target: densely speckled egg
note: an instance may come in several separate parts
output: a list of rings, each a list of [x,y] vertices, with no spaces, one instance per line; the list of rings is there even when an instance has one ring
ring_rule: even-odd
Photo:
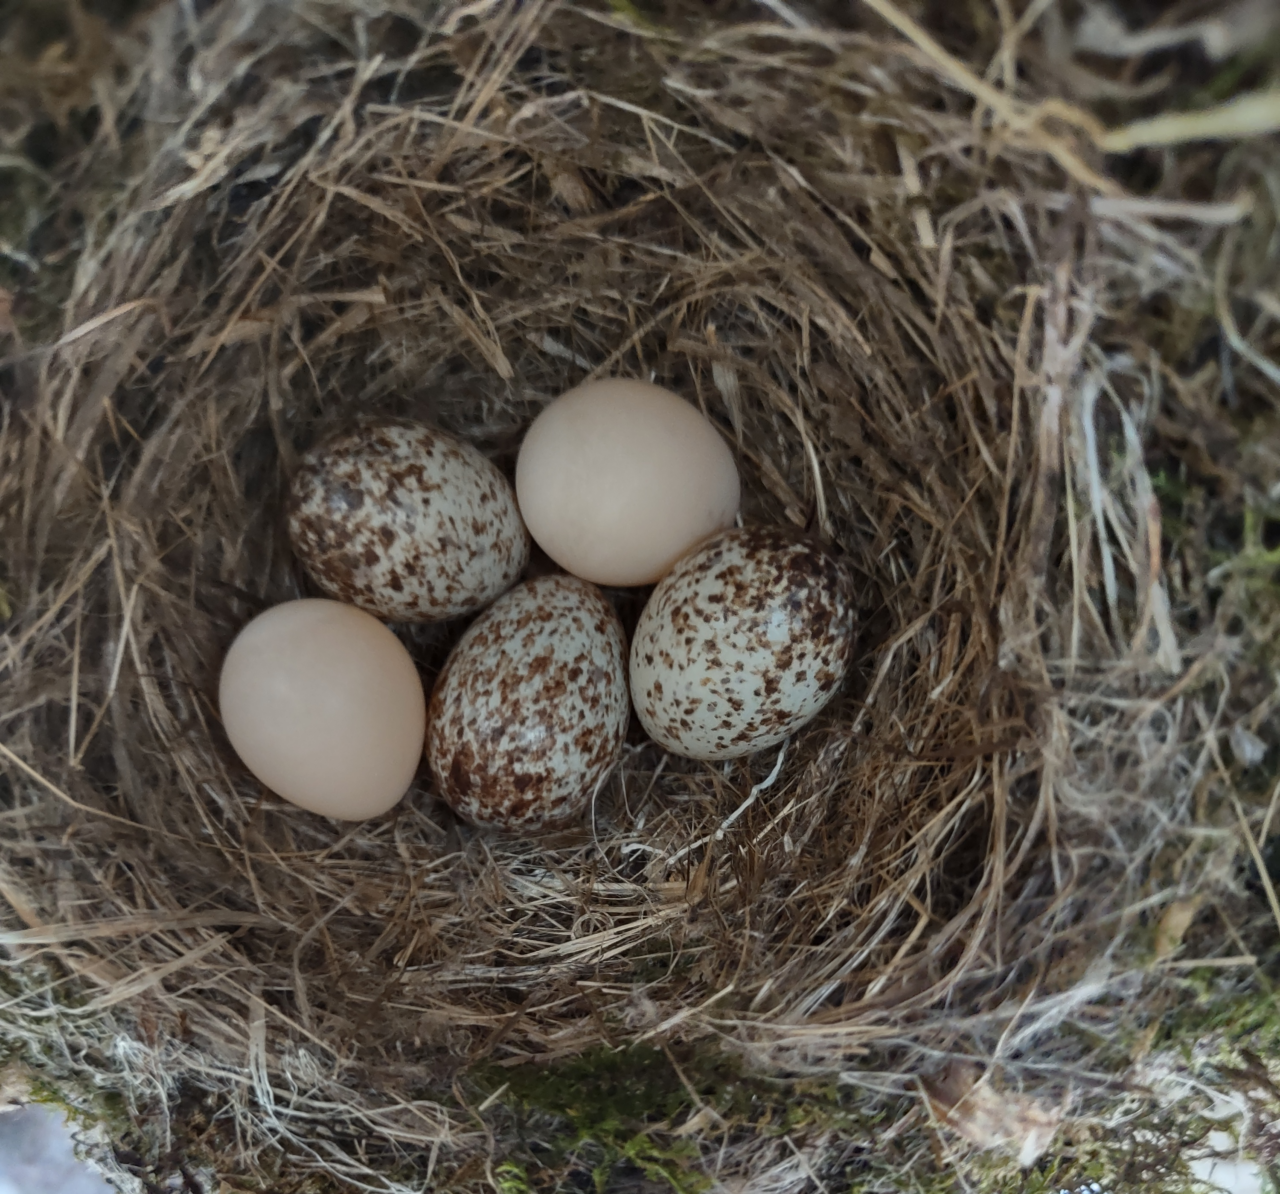
[[[330,440],[307,453],[292,481],[287,526],[296,552],[312,579],[327,594],[391,621],[420,622],[442,619],[479,609],[512,586],[528,559],[531,546],[508,481],[481,452],[441,431],[420,425],[390,421],[362,426]]]
[[[848,666],[854,639],[852,595],[849,575],[834,554],[816,540],[771,528],[734,529],[711,537],[682,559],[656,588],[639,619],[630,654],[631,694],[643,726],[655,741],[673,753],[704,760],[736,758],[778,743],[809,720],[835,695]]]
[[[474,824],[512,831],[536,832],[565,825],[580,816],[621,752],[629,715],[624,631],[611,606],[593,585],[573,577],[551,574],[521,583],[475,621],[456,645],[437,681],[427,710],[426,753],[441,796],[457,813]]]

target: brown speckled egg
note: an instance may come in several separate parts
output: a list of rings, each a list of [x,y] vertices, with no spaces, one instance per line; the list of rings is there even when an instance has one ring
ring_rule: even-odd
[[[594,586],[571,576],[549,575],[526,581],[500,599],[471,625],[450,655],[436,683],[427,712],[426,753],[441,797],[461,816],[476,825],[532,833],[563,826],[581,815],[621,752],[629,714],[624,631],[611,606]]]
[[[815,540],[774,528],[736,529],[715,535],[682,559],[655,589],[642,614],[632,643],[630,662],[631,693],[641,722],[654,741],[673,753],[701,760],[733,759],[776,744],[808,721],[835,695],[848,666],[854,639],[852,596],[849,575],[831,551]]]
[[[390,621],[426,622],[481,609],[513,584],[529,558],[530,544],[509,482],[477,449],[435,429],[409,423],[384,422],[361,426],[308,451],[292,481],[287,527],[295,549],[310,576],[325,593]]]

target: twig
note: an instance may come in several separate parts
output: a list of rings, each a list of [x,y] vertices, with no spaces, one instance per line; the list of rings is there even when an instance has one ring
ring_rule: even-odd
[[[773,769],[767,778],[752,787],[746,799],[725,819],[714,833],[705,836],[679,850],[665,861],[668,869],[681,859],[697,849],[713,841],[722,841],[726,832],[755,802],[760,793],[770,788],[778,778],[785,758],[789,739],[783,742]]]

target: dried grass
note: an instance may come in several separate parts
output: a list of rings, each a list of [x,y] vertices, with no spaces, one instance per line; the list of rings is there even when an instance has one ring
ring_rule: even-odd
[[[1005,86],[1030,29],[1008,23],[992,70],[962,63],[888,0],[867,4],[897,28],[820,29],[778,4],[781,23],[742,19],[683,33],[619,9],[495,0],[436,10],[350,1],[287,6],[228,0],[203,14],[179,4],[157,10],[113,95],[113,136],[150,139],[145,168],[87,231],[60,339],[13,360],[0,433],[0,581],[16,612],[5,625],[0,892],[9,905],[7,1031],[155,1109],[186,1088],[216,1092],[243,1163],[268,1167],[273,1149],[364,1189],[431,1188],[474,1159],[502,1155],[484,1115],[467,1112],[473,1070],[569,1057],[600,1043],[713,1039],[767,1073],[836,1075],[879,1096],[920,1095],[922,1077],[973,1059],[1041,1092],[1036,1131],[1110,1080],[1062,1025],[1107,1012],[1150,977],[1134,935],[1195,893],[1231,889],[1238,840],[1203,819],[1226,707],[1202,721],[1199,687],[1228,662],[1236,640],[1210,621],[1193,638],[1173,616],[1144,444],[1162,410],[1213,403],[1222,380],[1146,342],[1153,302],[1207,313],[1239,280],[1209,275],[1206,252],[1274,224],[1275,145],[1224,171],[1218,194],[1138,196],[1110,178],[1092,139],[1115,138],[1079,108]],[[505,466],[539,406],[582,379],[618,373],[656,378],[700,405],[735,445],[750,519],[815,527],[841,545],[862,583],[862,649],[845,697],[780,752],[718,768],[666,758],[637,734],[584,830],[532,843],[460,826],[422,786],[383,820],[342,827],[281,804],[242,773],[219,731],[212,693],[221,653],[249,616],[304,589],[281,532],[281,496],[295,456],[327,425],[369,410],[424,418],[467,436]],[[705,1130],[708,1172],[799,1190],[838,1140],[794,1152],[760,1136],[725,1148]],[[404,631],[429,676],[459,628]],[[1255,322],[1236,350],[1270,369],[1276,334]],[[1165,924],[1160,966],[1174,959],[1187,925]],[[1209,965],[1243,952],[1227,939]]]

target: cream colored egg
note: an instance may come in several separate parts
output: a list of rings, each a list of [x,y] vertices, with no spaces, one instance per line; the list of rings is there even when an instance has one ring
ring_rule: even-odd
[[[630,655],[631,693],[639,719],[653,740],[674,753],[702,760],[733,759],[776,744],[807,722],[838,693],[854,645],[854,612],[849,575],[837,557],[817,540],[776,528],[733,529],[709,538],[680,562],[652,593],[636,628]]]
[[[233,748],[250,771],[269,789],[304,809],[338,819],[355,821],[377,816],[395,805],[410,787],[419,763],[424,736],[425,699],[420,679],[407,650],[381,622],[359,609],[330,600],[304,599],[275,606],[248,623],[232,644],[222,668],[218,695],[223,725]]]
[[[567,571],[598,584],[625,586],[655,583],[698,541],[732,524],[739,508],[740,484],[734,459],[720,434],[696,408],[666,389],[638,380],[614,379],[587,383],[554,400],[533,422],[521,447],[515,483],[521,512],[534,540]]]

